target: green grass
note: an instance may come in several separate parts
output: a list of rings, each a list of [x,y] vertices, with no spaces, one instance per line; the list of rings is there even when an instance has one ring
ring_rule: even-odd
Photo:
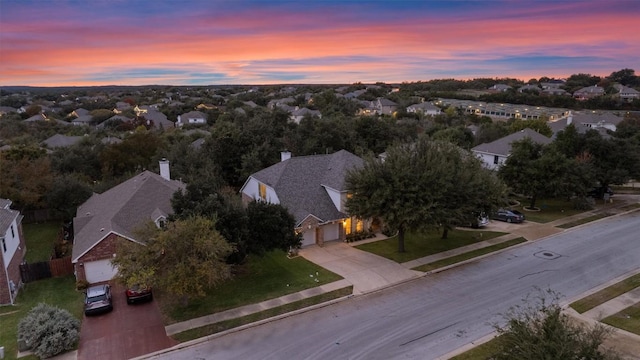
[[[57,238],[58,231],[60,230],[61,226],[60,222],[53,222],[23,224],[23,229],[27,250],[25,260],[30,263],[45,261],[49,260],[52,254],[54,248],[54,244]]]
[[[588,296],[570,304],[571,307],[579,313],[583,313],[603,303],[640,286],[640,274],[635,275],[630,277]]]
[[[42,302],[68,310],[78,319],[82,320],[83,305],[83,294],[75,290],[75,278],[71,276],[59,278],[51,278],[28,283],[20,291],[16,301],[16,305],[12,306],[3,307],[0,316],[0,346],[5,346],[5,359],[12,359],[16,358],[17,350],[17,326],[19,322],[33,307]]]
[[[475,347],[459,355],[453,357],[449,360],[489,360],[499,351],[500,347],[500,337],[496,337],[491,340]]]
[[[520,237],[511,240],[468,252],[458,255],[450,257],[427,264],[412,269],[414,270],[426,272],[457,263],[483,255],[503,249],[521,243],[528,241],[524,238]]]
[[[357,246],[358,249],[370,252],[392,260],[401,263],[449,250],[505,235],[505,233],[500,232],[455,230],[448,233],[448,239],[441,239],[441,233],[435,231],[424,233],[407,233],[405,236],[405,253],[399,253],[397,247],[398,241],[396,237]]]
[[[640,302],[602,320],[602,322],[621,329],[640,335]]]
[[[161,293],[159,298],[165,322],[169,324],[219,312],[230,309],[275,298],[342,279],[341,277],[300,257],[288,259],[283,251],[271,251],[262,257],[253,257],[241,269],[242,273],[238,274],[231,280],[209,291],[204,298],[191,300],[187,305],[182,305],[175,301],[171,301],[167,295]]]
[[[172,336],[176,341],[183,342],[195,339],[220,332],[233,328],[265,319],[307,307],[325,302],[352,294],[353,288],[350,286],[345,288],[308,298],[257,313],[238,318],[220,322],[179,333]]]
[[[640,208],[640,203],[634,203],[627,205],[620,208],[621,210],[626,211],[632,210]]]
[[[566,229],[588,223],[597,220],[607,217],[612,215],[613,214],[605,213],[601,213],[584,218],[573,221],[559,225],[557,227]]]
[[[546,223],[584,212],[584,210],[575,210],[571,201],[569,201],[558,199],[538,199],[536,202],[536,207],[540,208],[540,211],[527,211],[522,208],[525,206],[529,206],[530,201],[525,198],[519,198],[520,205],[512,207],[513,209],[521,211],[525,216],[527,220],[540,223]]]

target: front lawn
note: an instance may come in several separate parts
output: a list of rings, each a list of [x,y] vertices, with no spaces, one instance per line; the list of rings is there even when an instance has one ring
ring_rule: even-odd
[[[231,280],[208,292],[206,297],[192,300],[186,305],[180,304],[176,301],[170,301],[169,295],[159,294],[159,301],[165,319],[165,323],[170,324],[215,313],[234,308],[275,298],[342,279],[341,277],[300,257],[288,259],[285,252],[279,250],[270,252],[261,257],[252,257],[247,264],[241,267],[239,273]]]
[[[583,313],[593,308],[640,286],[640,274],[636,274],[619,282],[597,292],[570,304],[571,307],[579,313]]]
[[[491,340],[475,347],[463,353],[458,355],[451,358],[451,360],[490,360],[500,351],[502,344],[501,345],[502,338],[496,337]]]
[[[566,199],[539,199],[536,201],[536,205],[541,211],[527,211],[522,208],[529,205],[530,201],[526,198],[519,198],[520,205],[511,207],[512,209],[517,210],[523,213],[527,220],[539,223],[546,223],[584,212],[585,210],[575,210],[571,201],[566,201]]]
[[[0,313],[0,346],[5,346],[5,356],[10,359],[15,357],[17,353],[17,327],[20,320],[34,307],[41,302],[68,310],[81,321],[83,317],[83,293],[75,290],[75,280],[74,276],[68,276],[66,277],[44,279],[26,284],[20,291],[15,305],[3,307]]]
[[[58,232],[61,228],[61,223],[57,221],[50,221],[52,222],[23,224],[23,230],[27,249],[27,253],[25,259],[28,263],[32,263],[46,261],[50,260],[54,247]]]
[[[376,254],[392,260],[401,263],[413,260],[445,251],[487,240],[507,234],[502,232],[482,231],[468,231],[456,229],[448,232],[448,239],[441,239],[442,232],[438,231],[432,231],[425,233],[405,233],[405,253],[399,253],[397,236],[386,239],[357,246],[356,248]]]
[[[606,324],[640,335],[640,302],[602,320]]]

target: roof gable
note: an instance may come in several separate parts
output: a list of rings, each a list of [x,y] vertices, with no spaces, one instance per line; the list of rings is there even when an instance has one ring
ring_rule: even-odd
[[[525,138],[529,138],[533,141],[545,145],[551,143],[552,139],[545,136],[529,128],[527,128],[494,141],[493,142],[481,144],[473,148],[471,151],[487,153],[498,155],[508,156],[511,151],[511,144],[514,142],[519,141]]]

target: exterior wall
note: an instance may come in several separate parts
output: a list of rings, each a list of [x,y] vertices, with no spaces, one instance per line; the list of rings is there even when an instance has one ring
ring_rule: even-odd
[[[7,248],[6,254],[1,247],[0,252],[3,252],[3,256],[0,259],[0,304],[12,304],[19,288],[22,283],[19,266],[22,262],[26,253],[26,248],[22,228],[22,224],[15,220],[12,223],[14,233],[12,237],[11,226],[5,235],[5,241]],[[13,283],[15,292],[12,295],[11,288],[11,282]],[[8,256],[10,252],[11,257]]]
[[[111,259],[116,252],[116,246],[118,237],[115,233],[111,233],[97,245],[85,254],[79,258],[77,262],[73,265],[75,266],[76,280],[81,281],[86,281],[86,275],[84,269],[84,263],[87,262],[105,259]]]
[[[242,197],[245,204],[257,199],[261,199],[259,192],[259,186],[260,182],[254,178],[250,177],[245,185],[242,190]],[[269,186],[266,186],[266,199],[263,200],[273,204],[279,204],[280,202],[274,189]]]
[[[342,212],[344,207],[343,204],[344,204],[342,199],[341,192],[338,191],[328,187],[324,186],[324,188],[331,199],[334,205],[338,210]]]
[[[303,242],[302,246],[306,246],[315,244],[322,245],[325,239],[318,238],[317,235],[322,235],[316,233],[316,229],[319,225],[319,222],[317,218],[310,216],[302,222],[297,230],[301,233],[303,238]]]
[[[492,170],[496,170],[501,166],[503,165],[507,158],[503,156],[499,155],[498,156],[498,164],[494,164],[495,156],[497,155],[493,154],[490,154],[477,152],[473,151],[479,159],[483,162],[485,167]]]

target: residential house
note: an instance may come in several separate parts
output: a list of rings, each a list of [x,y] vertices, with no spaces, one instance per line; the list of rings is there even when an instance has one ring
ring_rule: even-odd
[[[512,87],[508,85],[504,84],[496,84],[492,86],[487,89],[496,92],[505,92],[511,89],[512,89]]]
[[[82,140],[84,136],[68,136],[60,134],[55,134],[42,142],[43,145],[50,149],[60,148],[64,148],[69,147],[76,144]]]
[[[180,127],[186,124],[207,124],[207,115],[199,111],[191,111],[177,116],[176,126]]]
[[[90,112],[89,110],[82,108],[78,108],[80,109],[77,109],[68,114],[67,117],[78,117],[85,116],[90,114]]]
[[[267,103],[267,107],[272,110],[276,108],[276,107],[280,107],[284,105],[288,107],[289,107],[289,104],[294,103],[295,99],[291,97],[285,97],[287,98],[275,99],[271,100]]]
[[[570,95],[568,92],[563,89],[559,88],[547,88],[542,90],[542,94],[547,95],[562,96],[566,95]]]
[[[420,103],[411,105],[406,108],[407,112],[412,113],[420,113],[420,114],[433,116],[441,114],[442,112],[440,108],[436,106],[429,102],[424,102]]]
[[[584,133],[590,130],[595,130],[605,137],[609,137],[608,131],[615,132],[619,123],[623,120],[623,117],[617,115],[610,112],[605,112],[601,113],[593,111],[588,112],[569,112],[568,116],[562,118],[556,121],[552,121],[548,122],[549,127],[551,128],[555,137],[558,132],[565,129],[568,125],[573,124],[576,129],[579,133]]]
[[[117,269],[111,265],[111,260],[116,254],[116,246],[118,241],[132,241],[138,243],[135,233],[136,229],[150,221],[155,223],[159,227],[163,227],[168,216],[173,212],[170,201],[174,193],[186,188],[182,182],[170,179],[169,162],[163,159],[160,163],[160,175],[149,171],[145,171],[110,189],[101,194],[94,194],[84,203],[78,207],[76,216],[73,220],[74,232],[74,240],[72,252],[72,262],[74,266],[77,280],[86,280],[91,284],[111,280],[117,273]]]
[[[92,120],[93,120],[93,116],[91,115],[82,115],[72,120],[71,123],[73,125],[79,126],[84,125],[89,126]]]
[[[166,129],[175,127],[175,123],[167,119],[166,115],[159,111],[152,109],[148,109],[146,113],[140,115],[146,120],[147,126],[153,125],[157,128],[161,128]]]
[[[295,218],[297,232],[301,233],[303,238],[302,245],[306,246],[314,244],[322,245],[327,241],[340,240],[344,242],[346,235],[369,228],[368,222],[348,215],[344,205],[348,196],[345,180],[347,171],[363,166],[363,159],[345,150],[331,154],[291,157],[291,153],[283,151],[280,162],[253,174],[248,178],[240,190],[245,203],[253,201],[264,201],[284,206]]]
[[[552,79],[547,82],[543,82],[540,84],[543,90],[552,89],[559,89],[560,87],[565,85],[565,81],[560,79]]]
[[[541,90],[541,88],[536,85],[528,84],[518,88],[517,91],[520,93],[528,92],[532,92],[539,93]]]
[[[17,113],[17,109],[9,106],[0,106],[0,117],[2,117],[4,115],[11,113]]]
[[[300,108],[296,107],[296,109],[292,112],[289,119],[297,124],[299,124],[302,119],[306,116],[315,117],[321,118],[322,116],[320,111],[318,110],[312,110],[305,107],[306,108]]]
[[[506,161],[511,152],[512,143],[518,141],[528,138],[537,143],[545,145],[551,143],[552,139],[545,136],[529,128],[527,128],[489,143],[483,143],[471,149],[471,151],[483,161],[485,167],[489,169],[496,170]]]
[[[620,84],[617,84],[613,86],[618,90],[618,92],[617,96],[626,101],[631,102],[634,100],[640,99],[640,92],[634,89]]]
[[[361,101],[361,104],[363,104],[363,108],[359,110],[358,115],[375,115],[373,114],[382,115],[392,115],[397,109],[398,105],[394,102],[388,99],[384,98],[378,98],[373,101]]]
[[[22,220],[23,216],[17,211],[10,208],[12,201],[7,199],[0,198],[0,301],[0,305],[13,304],[22,282],[19,266],[23,261],[26,253],[26,247],[22,227]]]
[[[578,100],[586,100],[604,95],[606,93],[605,92],[604,88],[603,88],[596,85],[593,86],[585,87],[578,90],[573,93],[573,97],[577,99]]]

